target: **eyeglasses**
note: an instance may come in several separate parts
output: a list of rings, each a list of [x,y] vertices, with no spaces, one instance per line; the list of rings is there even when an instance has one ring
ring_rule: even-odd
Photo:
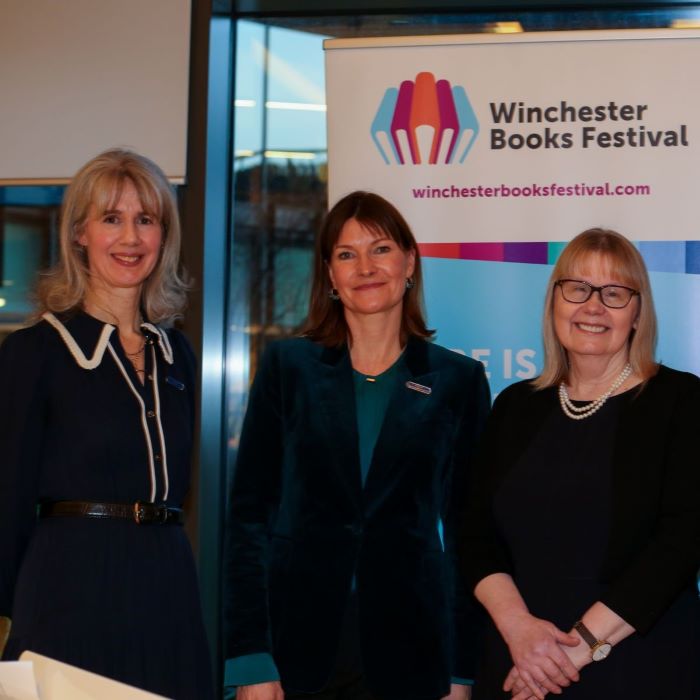
[[[556,281],[555,285],[560,287],[563,297],[567,302],[579,304],[584,303],[589,300],[594,292],[598,292],[602,303],[607,307],[617,309],[626,307],[634,296],[639,294],[639,292],[629,287],[617,285],[605,285],[598,287],[592,285],[584,281],[569,279],[564,279]]]

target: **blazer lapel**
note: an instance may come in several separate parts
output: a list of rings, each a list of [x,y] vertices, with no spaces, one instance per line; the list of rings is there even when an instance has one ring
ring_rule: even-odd
[[[436,390],[439,384],[439,372],[429,370],[427,341],[410,340],[404,352],[404,361],[399,370],[396,385],[389,403],[378,439],[375,446],[364,490],[369,491],[389,484],[391,475],[397,468],[400,451],[407,435],[409,435],[424,414],[435,402]]]
[[[319,363],[319,380],[317,386],[320,412],[325,423],[325,432],[328,437],[328,452],[343,483],[356,500],[360,499],[362,490],[356,412],[352,368],[347,348],[336,349],[332,348],[324,348]]]

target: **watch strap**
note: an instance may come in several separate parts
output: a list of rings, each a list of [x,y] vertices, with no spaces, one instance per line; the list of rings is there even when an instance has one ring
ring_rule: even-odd
[[[574,628],[588,645],[592,649],[599,644],[599,640],[594,636],[581,620],[579,620],[574,624]]]
[[[574,627],[588,645],[591,653],[591,657],[594,662],[598,662],[607,658],[611,652],[612,646],[607,640],[598,640],[595,637],[585,625],[582,621],[578,621],[574,626]]]

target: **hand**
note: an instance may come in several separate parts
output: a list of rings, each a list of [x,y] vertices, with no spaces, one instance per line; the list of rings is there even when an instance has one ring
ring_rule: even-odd
[[[443,697],[442,700],[471,700],[472,692],[472,686],[467,685],[452,683],[449,694]]]
[[[577,636],[565,633],[549,622],[525,613],[512,618],[503,633],[511,655],[514,665],[505,680],[503,688],[506,692],[514,693],[518,700],[532,696],[542,700],[547,693],[561,694],[562,688],[579,679],[578,669],[564,651],[564,647],[575,647],[581,642]],[[524,683],[524,687],[516,686],[518,682]],[[527,688],[527,694],[523,694]]]
[[[567,655],[576,669],[580,671],[584,667],[592,662],[590,651],[587,645],[581,643],[574,647],[560,645],[562,652]],[[512,675],[514,679],[510,692],[512,693],[511,700],[527,700],[532,697],[531,691],[523,680],[515,667],[512,668],[509,677]],[[571,630],[571,636],[576,636],[575,630]]]
[[[511,700],[529,700],[534,697],[530,689],[521,678],[519,673],[514,666],[509,674],[509,678],[512,674],[513,680],[513,684],[511,690]],[[543,691],[546,695],[547,691]]]
[[[237,700],[284,700],[284,693],[281,685],[279,681],[272,681],[256,684],[246,685],[238,687],[236,695]]]
[[[583,640],[582,639],[581,642],[577,647],[562,647],[562,651],[568,656],[574,666],[579,670],[593,662],[589,646]],[[578,633],[573,630],[569,633],[573,636],[578,636]]]

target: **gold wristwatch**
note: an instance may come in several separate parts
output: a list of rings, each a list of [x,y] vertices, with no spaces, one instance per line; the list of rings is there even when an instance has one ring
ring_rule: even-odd
[[[574,628],[580,635],[590,648],[592,660],[597,662],[606,659],[609,655],[612,649],[612,645],[607,640],[598,640],[583,623],[583,622],[579,620],[574,624]]]

